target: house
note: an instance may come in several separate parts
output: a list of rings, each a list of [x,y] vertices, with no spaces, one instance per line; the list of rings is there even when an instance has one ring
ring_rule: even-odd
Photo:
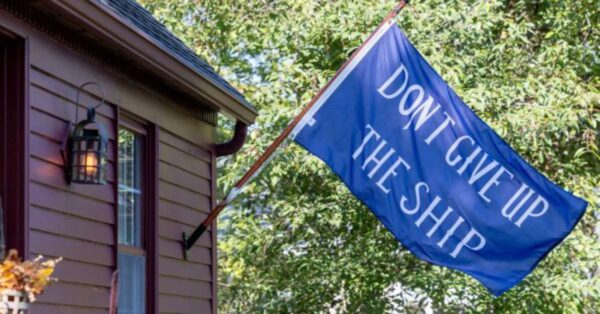
[[[119,313],[210,313],[216,311],[217,295],[216,235],[214,226],[200,238],[186,260],[182,247],[182,232],[190,233],[206,216],[216,202],[216,156],[235,152],[243,142],[246,126],[254,121],[257,113],[241,94],[133,0],[0,0],[0,67],[1,71],[0,194],[2,199],[5,245],[31,257],[40,254],[50,257],[64,257],[55,274],[61,281],[50,286],[32,307],[30,313],[41,314],[108,313],[114,271],[119,270]],[[104,128],[108,141],[105,162],[85,159],[85,167],[79,169],[91,175],[99,172],[105,174],[105,184],[83,184],[69,181],[79,160],[71,134],[75,125],[86,118],[87,107],[96,107],[94,131]],[[232,142],[217,144],[216,135],[217,114],[224,114],[238,122]]]

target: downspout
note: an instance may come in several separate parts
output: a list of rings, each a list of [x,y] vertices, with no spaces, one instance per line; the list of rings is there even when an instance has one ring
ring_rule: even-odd
[[[244,144],[247,136],[247,132],[248,126],[247,124],[239,120],[237,120],[235,125],[234,134],[231,140],[227,142],[223,143],[216,144],[216,151],[217,157],[219,157],[233,154],[240,150]]]

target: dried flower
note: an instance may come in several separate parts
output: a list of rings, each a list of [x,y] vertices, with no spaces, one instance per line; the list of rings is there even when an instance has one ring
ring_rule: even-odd
[[[43,257],[41,255],[32,260],[21,261],[16,250],[12,249],[4,260],[0,266],[0,293],[6,290],[13,290],[25,292],[31,303],[35,301],[37,295],[43,292],[43,291],[49,283],[57,281],[57,279],[51,277],[57,263],[63,259],[61,258],[42,261]]]

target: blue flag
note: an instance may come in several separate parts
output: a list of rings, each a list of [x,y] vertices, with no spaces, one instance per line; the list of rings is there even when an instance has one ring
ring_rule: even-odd
[[[320,158],[340,177],[354,195],[366,204],[392,234],[409,250],[419,258],[432,263],[460,270],[476,278],[497,296],[521,281],[574,227],[584,213],[587,203],[555,185],[526,162],[468,107],[425,60],[392,21],[380,28],[325,91],[292,132],[295,141]]]

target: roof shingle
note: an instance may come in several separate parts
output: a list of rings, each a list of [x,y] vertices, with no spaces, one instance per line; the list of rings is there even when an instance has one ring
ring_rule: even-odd
[[[102,0],[100,1],[113,11],[152,38],[166,50],[177,57],[201,75],[212,81],[212,83],[221,88],[239,100],[243,104],[251,108],[251,104],[247,101],[241,93],[222,77],[216,73],[214,69],[205,61],[197,55],[178,38],[174,35],[148,11],[134,0]]]

